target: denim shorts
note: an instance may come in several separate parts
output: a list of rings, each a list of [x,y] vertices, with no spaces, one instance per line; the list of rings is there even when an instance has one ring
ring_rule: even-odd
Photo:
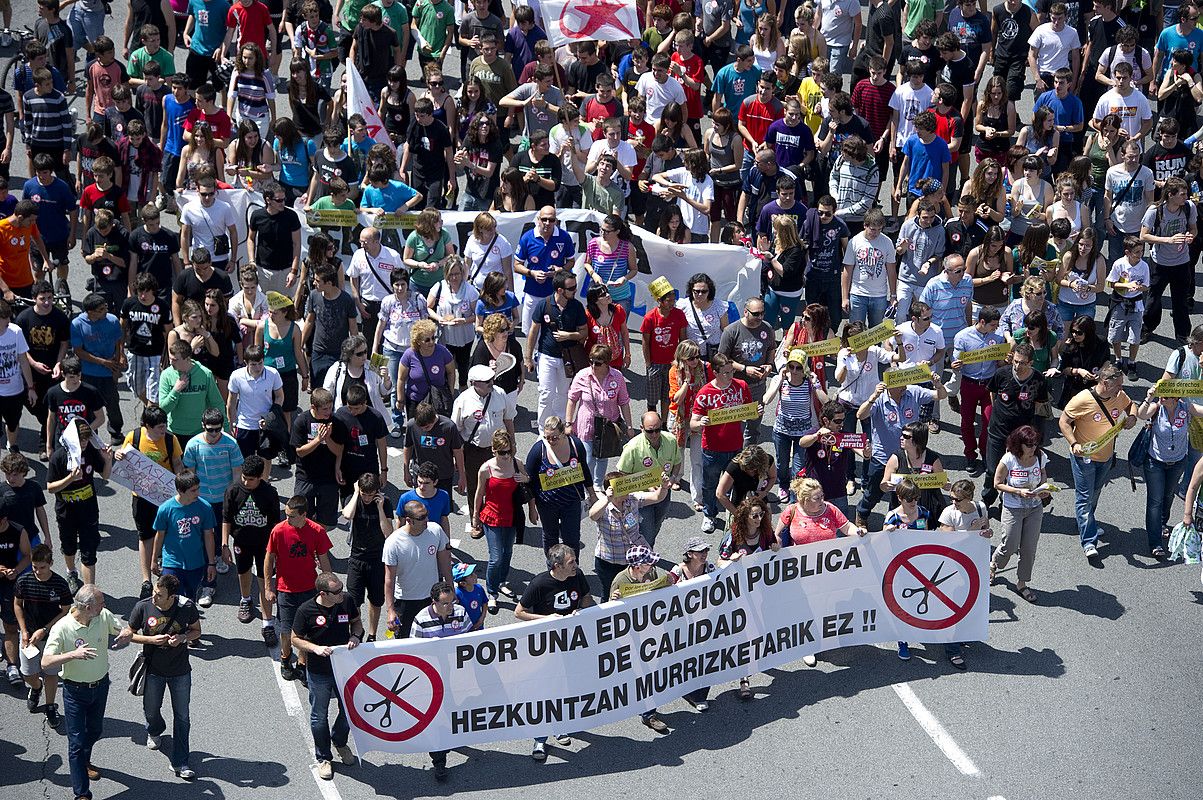
[[[297,611],[302,604],[317,596],[316,589],[303,592],[277,592],[277,605],[278,631],[282,634],[290,634],[292,630],[292,625]]]

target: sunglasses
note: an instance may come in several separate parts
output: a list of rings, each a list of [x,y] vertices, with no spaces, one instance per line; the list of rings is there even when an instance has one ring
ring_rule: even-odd
[[[644,428],[643,431],[650,434],[653,433],[659,433],[663,431],[662,427],[656,427],[652,428]]]
[[[436,81],[432,80],[427,82],[428,85],[432,87],[441,87],[444,85],[444,81],[440,80]]]
[[[762,318],[766,315],[764,310],[758,312],[748,311],[747,312],[750,317],[757,318]]]
[[[215,192],[198,192],[199,197],[211,197],[215,196]]]
[[[353,354],[357,357],[365,357],[369,354],[368,353],[365,349],[364,351],[357,351]]]

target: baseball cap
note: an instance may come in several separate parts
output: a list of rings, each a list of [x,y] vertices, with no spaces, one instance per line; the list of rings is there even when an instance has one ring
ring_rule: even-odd
[[[790,350],[787,362],[792,363],[806,364],[807,359],[805,351],[801,348],[795,348]]]
[[[685,545],[684,552],[696,552],[710,549],[712,547],[701,536],[693,536],[688,539]]]
[[[493,380],[495,377],[495,371],[487,365],[483,364],[478,364],[470,368],[468,372],[468,382],[484,382]]]
[[[452,572],[452,579],[457,582],[462,580],[475,572],[477,564],[471,563],[467,563],[461,562],[454,565]]]

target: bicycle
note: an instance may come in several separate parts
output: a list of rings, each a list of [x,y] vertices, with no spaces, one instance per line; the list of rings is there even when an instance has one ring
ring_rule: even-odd
[[[25,26],[21,28],[0,28],[0,37],[7,36],[13,40],[17,52],[0,63],[0,85],[6,89],[11,86],[10,77],[15,66],[28,64],[25,57],[25,44],[36,39],[36,35],[31,28]]]

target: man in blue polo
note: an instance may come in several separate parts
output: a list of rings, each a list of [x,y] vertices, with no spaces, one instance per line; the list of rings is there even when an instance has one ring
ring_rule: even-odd
[[[544,206],[537,213],[536,228],[521,235],[515,254],[514,272],[524,277],[521,323],[524,336],[529,332],[534,310],[545,298],[553,294],[552,276],[556,272],[569,267],[575,256],[575,247],[571,237],[567,232],[557,226],[556,209],[551,206]]]

